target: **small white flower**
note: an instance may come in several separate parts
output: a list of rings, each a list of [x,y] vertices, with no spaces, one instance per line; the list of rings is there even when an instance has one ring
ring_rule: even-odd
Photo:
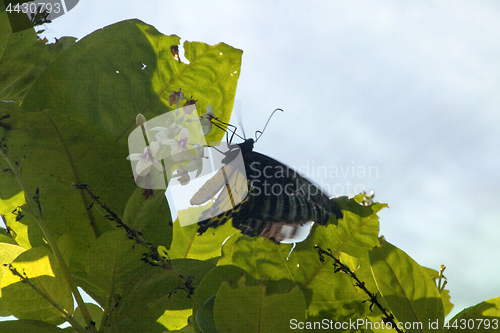
[[[183,128],[179,134],[179,139],[170,139],[162,140],[161,143],[165,145],[171,145],[171,156],[173,160],[177,162],[183,160],[187,159],[188,150],[187,146],[189,142],[189,131],[187,128]]]
[[[135,172],[140,176],[144,176],[148,174],[152,166],[161,172],[163,172],[163,168],[160,162],[156,161],[154,158],[155,154],[159,151],[159,143],[155,141],[145,148],[142,154],[137,153],[131,154],[127,157],[127,160],[135,161],[139,161],[135,168]]]

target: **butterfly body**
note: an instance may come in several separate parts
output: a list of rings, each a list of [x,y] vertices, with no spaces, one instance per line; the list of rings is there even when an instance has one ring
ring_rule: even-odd
[[[244,234],[250,236],[263,236],[279,242],[286,238],[293,238],[298,226],[310,221],[320,224],[325,225],[333,213],[337,218],[343,217],[336,203],[328,198],[319,188],[287,166],[266,155],[253,151],[254,139],[247,139],[242,143],[232,145],[233,149],[227,153],[224,163],[229,163],[240,150],[243,158],[248,186],[248,196],[232,209],[209,219],[199,222],[199,234],[203,233],[210,227],[214,228],[225,223],[232,217],[232,225]],[[285,226],[292,226],[292,230],[285,228]]]

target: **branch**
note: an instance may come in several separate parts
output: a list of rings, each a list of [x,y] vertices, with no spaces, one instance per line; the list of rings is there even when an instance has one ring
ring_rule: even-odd
[[[320,257],[320,262],[324,262],[324,255],[328,256],[334,260],[333,266],[335,267],[335,273],[340,272],[338,271],[345,273],[355,280],[355,286],[360,288],[362,290],[368,295],[369,299],[362,302],[368,301],[371,303],[369,308],[371,312],[374,305],[376,305],[382,313],[382,320],[386,323],[390,323],[392,328],[401,333],[406,333],[406,331],[398,328],[394,320],[394,315],[390,311],[386,309],[378,302],[377,298],[377,294],[373,294],[366,288],[365,283],[359,280],[355,273],[351,271],[349,267],[344,264],[338,259],[332,255],[331,250],[325,251],[317,245],[314,247],[318,249],[319,258]]]
[[[90,209],[95,202],[108,213],[104,217],[111,221],[117,222],[117,226],[125,229],[128,238],[134,241],[149,250],[148,253],[144,253],[143,257],[141,260],[151,265],[161,267],[167,270],[171,269],[176,278],[180,282],[180,287],[176,288],[172,293],[176,292],[177,289],[184,289],[190,298],[194,293],[194,287],[191,286],[192,280],[191,276],[186,279],[181,275],[172,269],[172,264],[166,253],[166,257],[159,253],[158,248],[149,242],[140,231],[131,228],[120,219],[117,214],[110,209],[102,200],[99,196],[97,196],[87,184],[73,184],[74,188],[85,190],[90,195],[93,200],[93,202],[88,209]]]

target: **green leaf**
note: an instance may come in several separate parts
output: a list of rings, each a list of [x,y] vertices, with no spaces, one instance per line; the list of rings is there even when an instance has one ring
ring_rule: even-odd
[[[232,236],[224,243],[222,257],[218,265],[235,265],[243,269],[256,279],[263,277],[270,280],[277,281],[283,279],[294,281],[302,290],[306,298],[308,320],[315,320],[330,319],[336,321],[346,321],[364,317],[369,313],[368,304],[363,302],[368,296],[355,287],[353,280],[345,274],[335,272],[332,260],[326,257],[324,262],[320,261],[315,245],[321,243],[325,250],[330,249],[342,258],[350,258],[349,262],[357,268],[356,273],[369,289],[376,292],[376,286],[373,280],[367,250],[378,244],[378,218],[376,213],[386,205],[378,204],[363,206],[358,204],[354,199],[336,198],[343,209],[344,218],[339,221],[337,226],[331,224],[326,227],[320,226],[314,226],[308,238],[297,245],[291,253],[292,245],[286,244],[276,244],[269,240],[260,237],[252,238],[236,234]],[[345,250],[348,254],[338,253]]]
[[[214,317],[214,313],[215,295],[211,296],[196,313],[196,321],[198,325],[202,332],[207,333],[217,333],[217,329],[215,323]]]
[[[196,296],[198,301],[203,304],[212,296],[216,295],[219,289],[220,285],[224,282],[232,283],[238,280],[245,272],[245,271],[238,267],[231,265],[220,266],[214,267],[211,271],[206,274],[198,287],[195,291]]]
[[[456,315],[448,322],[449,328],[444,330],[446,332],[460,332],[483,333],[497,331],[500,327],[500,297],[496,297],[485,301],[469,308],[465,309]]]
[[[292,248],[292,244],[277,244],[266,238],[260,237],[251,237],[236,233],[226,240],[222,249],[223,255],[219,262],[219,265],[235,265],[246,271],[249,275],[258,280],[262,277],[271,280],[278,280],[286,278],[293,279],[293,272],[290,271],[297,263],[294,261],[287,261],[288,254]]]
[[[66,234],[63,234],[57,241],[57,245],[60,251],[67,266],[69,266],[73,249],[74,247],[74,243],[70,235]]]
[[[25,202],[17,203],[11,210],[5,209],[2,205],[2,201],[11,199],[23,191],[21,191],[17,180],[9,165],[0,156],[0,162],[1,170],[5,172],[0,172],[0,212],[4,217],[4,221],[12,215],[12,211],[18,206],[21,206]],[[0,119],[0,130],[0,140],[5,144],[11,128],[11,121],[8,117],[10,115],[20,111],[20,106],[14,103],[8,103],[0,102]]]
[[[451,303],[451,298],[450,291],[446,289],[440,291],[440,295],[443,302],[444,314],[444,316],[447,316],[452,310],[455,304]]]
[[[28,215],[21,208],[26,202],[24,194],[22,191],[11,197],[6,199],[0,199],[0,212],[9,231],[16,243],[26,249],[30,249],[34,246],[40,246],[45,245],[42,232],[35,219]],[[0,175],[0,182],[6,178],[2,179],[2,175]],[[2,161],[0,159],[0,166]]]
[[[97,304],[89,303],[85,303],[85,305],[92,319],[95,323],[95,327],[99,330],[103,316],[103,309],[96,305]],[[83,327],[87,327],[87,323],[85,321],[82,313],[80,307],[77,307],[75,311],[73,316],[76,321]]]
[[[24,113],[17,108],[11,112],[8,121],[11,129],[5,133],[8,155],[12,163],[17,163],[22,166],[22,177],[31,196],[39,189],[40,202],[43,207],[43,218],[50,231],[56,239],[65,234],[69,235],[74,243],[70,268],[72,272],[84,272],[84,261],[86,253],[97,237],[114,227],[103,215],[101,208],[88,210],[93,200],[84,192],[73,188],[72,183],[88,183],[96,194],[114,211],[119,215],[136,186],[130,178],[130,166],[125,159],[127,152],[126,144],[105,139],[79,124],[69,119],[66,115],[50,110],[38,112]],[[9,227],[17,234],[16,241],[25,248],[46,244],[37,222],[28,214],[30,210],[26,205],[22,206],[24,217],[16,222],[11,207],[24,202],[23,189],[17,184],[16,202],[9,203],[10,207],[3,207],[1,213],[6,216]],[[1,177],[0,188],[13,185],[9,177]],[[0,167],[8,168],[7,162],[1,158]]]
[[[28,250],[22,253],[13,261],[12,266],[18,273],[27,277],[31,283],[48,296],[61,307],[70,315],[73,313],[73,299],[72,294],[59,266],[54,256],[44,247],[36,247]],[[28,319],[45,321],[51,324],[58,325],[66,321],[58,310],[47,300],[30,286],[26,283],[22,283],[20,277],[14,275],[10,270],[5,272],[1,283],[3,304],[6,310],[13,315],[20,319]]]
[[[182,276],[184,281],[195,290],[204,277],[215,265],[218,258],[212,260],[202,261],[190,259],[177,259],[171,260],[172,267],[168,270],[158,267],[146,265],[129,279],[129,288],[123,298],[118,302],[117,306],[111,313],[106,322],[105,327],[106,332],[148,332],[152,333],[165,331],[165,326],[160,324],[173,314],[168,310],[182,310],[193,309],[193,296],[188,294],[181,284],[178,278]],[[182,315],[186,318],[186,312]]]
[[[385,204],[375,203],[369,206],[364,206],[356,202],[354,198],[350,198],[343,196],[334,199],[341,209],[344,217],[338,221],[338,226],[330,224],[326,226],[314,225],[313,228],[318,229],[323,229],[323,232],[314,232],[313,235],[314,242],[324,250],[331,249],[333,253],[342,252],[346,253],[354,257],[362,257],[367,250],[379,245],[378,237],[379,229],[379,225],[377,213],[388,205]]]
[[[13,239],[12,234],[5,229],[1,228],[0,229],[0,243],[6,243],[10,244],[17,245],[16,241]]]
[[[183,309],[179,310],[166,310],[160,318],[156,321],[161,324],[170,331],[180,329],[188,325],[188,319],[192,314],[192,309]]]
[[[368,305],[361,303],[368,297],[353,286],[353,281],[346,274],[336,273],[331,260],[321,262],[311,236],[297,245],[290,255],[291,244],[277,244],[265,238],[259,237],[254,238],[237,234],[230,237],[223,246],[223,255],[218,265],[235,265],[243,269],[256,280],[264,279],[277,282],[268,286],[271,291],[277,291],[280,287],[277,281],[289,280],[298,285],[304,294],[307,306],[307,312],[308,320],[315,321],[320,321],[324,319],[330,319],[336,321],[345,321],[362,317],[368,313]],[[358,273],[362,270],[369,271],[368,259],[363,259]],[[321,232],[325,229],[318,229],[313,232]]]
[[[181,89],[186,96],[196,98],[199,112],[203,113],[208,103],[212,106],[217,116],[227,123],[231,111],[240,70],[242,52],[223,43],[213,46],[197,42],[184,42],[185,56],[191,63],[185,64],[172,57],[171,46],[177,46],[181,38],[175,35],[167,36],[160,33],[153,27],[138,20],[127,20],[100,29],[82,39],[67,51],[41,75],[31,89],[23,104],[25,110],[33,112],[49,108],[58,110],[69,115],[71,119],[94,130],[105,137],[125,140],[124,136],[135,123],[136,115],[141,112],[148,120],[175,108],[169,106],[168,99],[171,92]],[[220,131],[214,131],[207,142],[220,141],[224,133]]]
[[[63,52],[68,48],[75,44],[76,38],[64,37],[60,39],[54,44],[48,44],[44,41],[39,39],[34,29],[29,29],[16,33],[12,33],[8,17],[6,12],[0,12],[0,53],[2,56],[0,59],[0,100],[12,100],[21,102],[28,91],[35,81],[46,68]]]
[[[381,240],[381,247],[372,249],[369,253],[370,260],[374,278],[377,284],[380,294],[387,305],[398,321],[404,323],[421,323],[422,328],[417,331],[421,332],[437,332],[428,327],[429,321],[433,322],[437,320],[441,323],[444,319],[444,313],[443,304],[437,287],[421,266],[401,250],[382,239]],[[438,328],[437,333],[443,330]]]
[[[225,265],[221,266],[217,266],[205,275],[205,276],[198,287],[195,290],[196,301],[193,307],[193,313],[196,319],[195,327],[199,333],[200,329],[198,322],[198,315],[197,311],[201,308],[198,304],[202,304],[204,308],[207,301],[212,297],[216,295],[222,283],[225,282],[231,283],[238,280],[245,272],[241,268],[231,265]],[[210,320],[205,316],[209,315],[206,312],[201,315],[202,320]],[[203,327],[203,332],[209,328],[207,327]],[[211,321],[213,321],[213,312],[211,316]],[[205,308],[205,310],[209,310],[209,308]],[[209,307],[209,303],[206,307]]]
[[[171,259],[182,258],[188,258],[204,260],[220,256],[222,244],[229,236],[238,231],[228,222],[222,226],[218,227],[216,231],[210,229],[201,236],[197,234],[198,225],[194,224],[183,227],[182,228],[178,220],[175,220],[173,227],[173,238],[168,254]]]
[[[118,301],[101,329],[107,332],[143,332],[160,333],[165,331],[165,327],[157,322],[166,309],[166,307],[160,308],[161,301],[174,291],[178,284],[176,277],[171,271],[167,271],[158,267],[153,267],[145,265],[135,276],[130,278],[130,289],[124,297]],[[183,293],[182,289],[179,293]]]
[[[0,282],[1,282],[5,274],[10,274],[6,265],[10,264],[20,254],[26,250],[20,246],[4,243],[0,243]],[[8,316],[13,314],[5,309],[4,303],[4,299],[2,297],[1,288],[0,291],[0,316]]]
[[[245,284],[246,279],[243,277],[231,286],[231,285],[225,282],[221,286],[216,296],[213,312],[216,325],[219,333],[230,332],[257,332],[261,333],[268,332],[286,332],[290,330],[290,319],[296,319],[299,321],[303,321],[305,317],[305,310],[306,308],[304,296],[299,288],[295,287],[289,291],[284,293],[268,293],[264,284],[259,282],[256,286]]]
[[[31,320],[14,320],[10,321],[0,321],[0,332],[18,332],[41,333],[62,333],[66,331],[54,325],[49,324],[41,321]]]
[[[131,228],[141,232],[148,241],[156,246],[161,245],[170,246],[172,239],[172,225],[171,216],[164,190],[160,190],[154,191],[151,198],[146,189],[137,188],[129,199],[124,212],[123,222]]]
[[[137,270],[143,267],[144,263],[141,260],[144,249],[137,245],[132,240],[128,239],[124,230],[110,231],[104,234],[95,242],[87,253],[86,262],[86,271],[90,280],[101,288],[103,293],[100,297],[111,297],[115,294],[123,296],[125,286],[129,277]]]

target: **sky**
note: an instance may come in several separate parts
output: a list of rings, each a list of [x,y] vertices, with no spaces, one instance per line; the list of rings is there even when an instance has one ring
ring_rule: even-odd
[[[275,107],[283,109],[284,113],[275,114],[265,133],[257,143],[255,149],[297,169],[320,185],[330,195],[356,195],[361,189],[374,190],[377,201],[389,204],[389,208],[380,212],[381,235],[403,250],[421,265],[437,269],[444,263],[455,314],[464,308],[499,295],[500,281],[498,235],[500,231],[500,208],[498,204],[500,128],[500,19],[500,3],[493,1],[250,1],[171,1],[83,0],[69,12],[50,23],[44,35],[52,42],[54,37],[71,36],[81,38],[95,30],[122,20],[136,18],[154,26],[165,35],[175,34],[188,41],[201,41],[212,45],[223,42],[244,51],[236,98],[241,105],[241,118],[247,136],[262,128]],[[319,167],[329,171],[318,174]]]

